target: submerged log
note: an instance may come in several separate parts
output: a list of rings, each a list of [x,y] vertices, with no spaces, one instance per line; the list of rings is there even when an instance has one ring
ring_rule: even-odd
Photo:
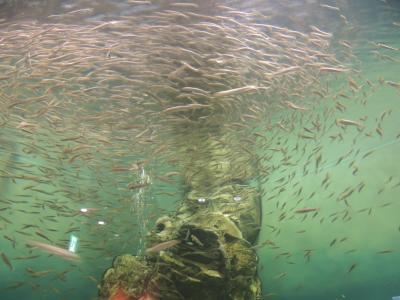
[[[223,299],[242,300],[261,299],[261,285],[257,273],[257,256],[252,246],[257,240],[261,222],[260,198],[256,187],[252,186],[250,182],[256,178],[256,171],[252,164],[251,154],[229,133],[217,132],[211,135],[200,130],[181,135],[181,151],[188,153],[185,163],[185,179],[188,191],[180,206],[175,214],[161,217],[156,224],[156,229],[148,236],[148,245],[155,245],[169,241],[180,241],[162,245],[163,250],[159,252],[150,252],[143,256],[123,255],[116,258],[112,267],[105,272],[100,288],[99,299],[166,299],[219,300]],[[118,298],[122,290],[126,298]]]

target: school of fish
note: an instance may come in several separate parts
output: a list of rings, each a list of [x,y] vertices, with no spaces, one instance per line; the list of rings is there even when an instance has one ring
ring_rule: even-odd
[[[181,183],[182,155],[174,138],[179,132],[217,126],[235,133],[244,147],[256,145],[260,151],[252,155],[258,167],[265,227],[270,237],[259,242],[254,249],[274,251],[277,259],[285,259],[292,265],[292,251],[301,251],[307,263],[319,249],[285,249],[275,240],[281,233],[281,223],[296,222],[298,236],[308,234],[301,224],[310,221],[320,226],[337,222],[349,223],[360,214],[370,217],[397,203],[385,200],[363,207],[351,200],[368,189],[362,175],[362,164],[376,154],[376,148],[362,146],[365,141],[400,141],[400,131],[388,134],[385,127],[396,119],[391,108],[367,115],[368,98],[380,88],[391,88],[399,95],[400,81],[382,78],[372,81],[364,78],[354,64],[355,57],[350,40],[335,40],[333,35],[315,26],[299,31],[270,23],[271,17],[259,11],[240,10],[221,3],[206,5],[165,1],[161,9],[100,20],[93,18],[74,24],[78,17],[90,15],[94,11],[82,9],[47,16],[43,22],[25,20],[2,22],[0,26],[0,245],[7,245],[1,251],[2,266],[10,272],[17,272],[21,261],[34,265],[22,271],[27,280],[10,282],[7,290],[30,286],[32,290],[41,290],[39,279],[48,275],[63,282],[68,272],[80,272],[82,278],[97,285],[99,273],[116,254],[133,251],[144,233],[137,228],[149,228],[164,211],[151,202],[136,204],[133,196],[137,191],[150,190],[155,198],[179,200],[180,194],[174,190]],[[375,56],[382,61],[400,63],[399,48],[378,41],[371,44]],[[65,271],[50,269],[38,270],[34,261],[48,257],[70,260]],[[373,192],[378,200],[387,191],[400,190],[400,176],[388,176]],[[341,190],[336,190],[334,168],[344,167],[353,179]],[[79,268],[80,261],[94,261],[98,257],[109,259],[106,264],[88,274]],[[80,234],[79,255],[66,250],[70,234]],[[322,4],[317,8],[335,13],[346,26],[351,26],[339,7]],[[342,236],[332,236],[326,246],[332,248],[352,241],[344,232]],[[179,241],[174,240],[146,249],[147,254],[175,246]],[[384,247],[373,250],[377,256],[397,254],[400,248]],[[313,176],[320,184],[313,190],[303,184],[306,176]],[[342,275],[357,273],[358,261],[351,261]],[[127,1],[132,6],[150,6],[157,1]],[[284,271],[274,275],[273,280],[284,280],[291,275]],[[337,211],[325,209],[326,201],[336,202]],[[339,59],[331,50],[334,41],[342,54]],[[140,174],[149,171],[151,181],[144,181]],[[349,255],[357,250],[349,246],[342,254]],[[47,293],[62,294],[57,288],[53,287]],[[393,230],[400,231],[400,223],[394,225]],[[341,150],[331,154],[333,145]]]

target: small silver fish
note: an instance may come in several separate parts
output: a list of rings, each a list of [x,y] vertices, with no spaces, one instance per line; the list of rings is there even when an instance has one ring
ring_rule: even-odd
[[[7,266],[12,272],[14,269],[9,259],[5,254],[6,253],[1,252],[1,255],[0,255],[5,265],[7,265]]]
[[[40,249],[43,251],[62,257],[65,259],[70,260],[76,261],[79,260],[79,256],[76,254],[72,252],[62,248],[55,246],[35,241],[28,241],[28,244],[35,247]]]
[[[162,242],[151,247],[146,249],[145,253],[156,253],[169,248],[173,247],[178,244],[180,243],[180,241],[175,239],[174,240],[170,240],[165,242]]]

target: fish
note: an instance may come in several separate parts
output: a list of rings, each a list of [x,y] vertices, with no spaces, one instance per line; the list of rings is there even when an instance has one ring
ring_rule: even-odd
[[[231,89],[217,92],[211,95],[215,98],[218,98],[223,97],[230,96],[238,94],[244,94],[242,93],[252,92],[256,91],[260,89],[267,89],[255,86],[249,85],[251,86],[247,86]]]
[[[15,283],[5,288],[8,289],[16,289],[20,287],[26,283],[25,281],[16,281]]]
[[[16,240],[6,235],[3,235],[3,237],[11,242],[14,249],[15,249],[16,244]]]
[[[374,153],[375,150],[371,150],[367,152],[362,156],[363,159],[367,157],[373,153]]]
[[[98,284],[98,280],[93,276],[91,275],[87,275],[86,278],[87,278],[97,285]]]
[[[334,11],[340,11],[340,8],[338,7],[332,6],[325,4],[319,4],[320,7],[328,9]]]
[[[355,90],[359,90],[360,88],[357,84],[353,78],[349,77],[348,78],[348,82],[350,87],[354,88]]]
[[[277,296],[279,294],[276,293],[270,292],[268,293],[264,295],[263,294],[263,299]]]
[[[284,101],[284,104],[289,108],[296,110],[305,111],[309,110],[310,109],[305,107],[299,106],[289,101]]]
[[[33,277],[40,277],[45,276],[51,273],[52,272],[54,271],[52,270],[38,271],[34,271],[33,269],[28,267],[27,269],[26,267],[26,271]]]
[[[12,272],[14,269],[9,259],[6,255],[5,253],[1,252],[1,255],[0,255],[5,265],[6,265]]]
[[[389,81],[385,81],[385,83],[391,86],[396,88],[400,88],[400,82]]]
[[[273,279],[278,280],[283,278],[287,276],[287,272],[283,272],[279,274],[274,277]]]
[[[327,67],[321,67],[320,66],[319,71],[324,72],[331,72],[336,73],[347,72],[351,71],[350,69],[346,68]]]
[[[350,125],[351,126],[355,126],[359,127],[359,128],[363,126],[360,122],[355,121],[347,119],[337,119],[336,122],[337,125],[341,125],[346,126]]]
[[[357,249],[352,249],[347,251],[344,253],[349,254],[357,251]]]
[[[129,184],[128,185],[128,189],[133,190],[131,189],[136,189],[145,187],[149,185],[149,183],[131,183]]]
[[[164,111],[160,112],[164,114],[169,113],[183,112],[190,111],[200,109],[209,108],[212,106],[208,104],[193,103],[193,104],[184,105],[180,105],[168,108],[163,110]]]
[[[81,258],[78,255],[73,252],[67,250],[53,245],[47,244],[40,242],[30,240],[26,243],[31,246],[35,247],[41,250],[61,257],[67,260],[76,261],[77,261]]]
[[[357,264],[357,263],[353,263],[348,270],[347,273],[350,273],[356,268]]]
[[[383,250],[376,252],[378,254],[386,254],[395,252],[395,250],[393,249],[387,249]]]
[[[129,168],[121,166],[115,166],[113,167],[112,167],[111,171],[114,172],[128,172],[132,169],[130,168]]]
[[[178,172],[170,171],[172,172],[165,173],[164,176],[167,177],[178,176],[182,173]]]
[[[383,43],[375,43],[375,44],[377,47],[386,49],[390,50],[399,51],[400,49],[400,48],[396,48]]]
[[[39,231],[36,231],[35,234],[45,239],[50,242],[52,242],[48,237]]]
[[[295,210],[295,213],[303,213],[314,212],[319,210],[319,208],[301,208],[303,209],[299,209]]]
[[[23,256],[15,257],[14,260],[23,260],[34,259],[40,257],[40,255],[33,255],[29,256]]]
[[[322,159],[322,155],[320,152],[319,154],[316,158],[315,165],[315,171],[317,172],[319,169],[320,164]]]
[[[330,174],[327,172],[323,181],[322,182],[321,186],[323,186],[328,182],[330,178]]]
[[[0,215],[0,218],[4,220],[6,223],[11,224],[13,223],[8,219],[3,216]]]
[[[148,253],[157,253],[164,250],[168,249],[177,245],[180,243],[180,240],[173,239],[168,241],[162,242],[151,247],[146,249],[145,252]]]

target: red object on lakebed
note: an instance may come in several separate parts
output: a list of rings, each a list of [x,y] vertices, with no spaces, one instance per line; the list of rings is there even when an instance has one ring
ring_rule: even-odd
[[[147,292],[145,292],[138,298],[134,298],[128,295],[122,288],[118,287],[117,289],[112,295],[109,299],[110,300],[158,300],[159,298]]]

